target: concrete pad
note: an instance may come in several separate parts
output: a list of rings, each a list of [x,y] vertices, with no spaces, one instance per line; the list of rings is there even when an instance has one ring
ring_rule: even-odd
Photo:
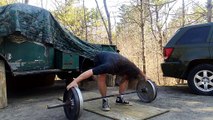
[[[128,100],[134,104],[131,106],[124,105],[120,105],[115,103],[115,98],[109,98],[109,102],[111,109],[110,111],[106,112],[101,110],[102,100],[97,100],[88,102],[84,102],[84,110],[92,112],[108,118],[119,120],[142,120],[152,118],[154,117],[162,114],[168,112],[168,110],[154,107],[149,106],[149,104],[142,103],[134,101],[136,100],[134,99],[130,99]],[[91,95],[93,93],[90,93],[90,97],[91,96],[97,96],[94,92],[93,94],[95,95]],[[87,94],[88,96],[88,93]]]

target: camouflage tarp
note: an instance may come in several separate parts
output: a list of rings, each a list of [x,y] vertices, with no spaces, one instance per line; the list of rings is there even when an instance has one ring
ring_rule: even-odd
[[[71,53],[73,52],[85,57],[92,59],[93,59],[96,54],[101,50],[100,46],[88,43],[80,39],[67,30],[58,23],[49,11],[46,10],[38,7],[36,7],[29,5],[17,3],[18,4],[12,4],[0,7],[0,37],[7,36],[16,32],[18,32],[29,39],[29,40],[37,42],[48,45],[48,44],[53,46],[55,48],[66,53]]]

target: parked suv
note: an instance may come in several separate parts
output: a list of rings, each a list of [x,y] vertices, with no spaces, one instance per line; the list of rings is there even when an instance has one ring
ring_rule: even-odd
[[[177,78],[184,79],[188,80],[188,85],[194,93],[199,94],[208,95],[212,95],[213,93],[213,41],[212,37],[213,31],[213,23],[205,23],[207,24],[202,24],[189,26],[185,27],[179,29],[175,34],[169,41],[164,48],[164,63],[161,64],[162,71],[164,76]]]

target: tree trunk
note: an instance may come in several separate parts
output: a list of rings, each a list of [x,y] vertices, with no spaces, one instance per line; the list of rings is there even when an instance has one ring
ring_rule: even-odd
[[[88,39],[88,32],[87,25],[86,12],[85,4],[85,0],[83,0],[83,5],[84,17],[85,31],[85,36],[86,42]]]
[[[40,0],[41,7],[44,8],[43,4],[43,0]]]
[[[25,0],[25,2],[23,3],[28,4],[29,2],[29,0]]]
[[[185,2],[186,1],[182,0],[182,27],[186,26],[185,25]]]
[[[97,0],[94,1],[96,2],[97,8],[100,14],[102,21],[106,30],[107,34],[108,35],[109,43],[112,44],[112,35],[111,35],[111,22],[108,21],[108,27],[107,26],[102,14],[98,3]],[[109,21],[110,20],[110,15],[107,8],[107,5],[104,5],[105,6],[105,12],[107,10],[107,12],[106,13],[108,14],[107,16]],[[104,1],[104,4],[106,4],[106,1]],[[108,28],[110,26],[110,28]],[[107,12],[108,12],[108,13]],[[108,15],[109,15],[109,16]]]
[[[208,0],[207,3],[207,22],[211,22],[212,12],[212,0]]]
[[[145,51],[145,47],[144,32],[144,21],[145,23],[144,17],[144,13],[143,0],[140,0],[140,9],[141,9],[140,13],[140,17],[141,25],[140,23],[141,35],[141,44],[142,52],[142,56],[143,70],[144,74],[146,74],[146,66]]]
[[[110,13],[109,13],[106,1],[107,0],[103,0],[104,4],[105,11],[107,16],[108,26],[108,35],[109,43],[112,44],[112,37],[111,26]]]

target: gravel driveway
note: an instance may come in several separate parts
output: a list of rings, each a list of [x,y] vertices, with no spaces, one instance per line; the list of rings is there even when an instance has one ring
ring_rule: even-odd
[[[62,96],[64,89],[65,84],[61,82],[57,82],[54,86],[50,87],[37,88],[17,91],[9,95],[9,106],[4,109],[0,109],[0,120],[66,120],[63,110],[63,108],[60,108],[48,110],[46,109],[46,105],[61,103],[56,99],[61,96]],[[164,86],[158,87],[158,95],[155,101],[147,105],[170,110],[170,112],[161,115],[153,118],[150,120],[213,120],[213,96],[200,96],[191,94],[189,88],[185,85],[181,86],[172,86],[166,87]],[[83,110],[83,113],[79,120],[107,120],[109,119]],[[97,92],[95,89],[91,91]],[[83,91],[84,95],[87,91]]]

